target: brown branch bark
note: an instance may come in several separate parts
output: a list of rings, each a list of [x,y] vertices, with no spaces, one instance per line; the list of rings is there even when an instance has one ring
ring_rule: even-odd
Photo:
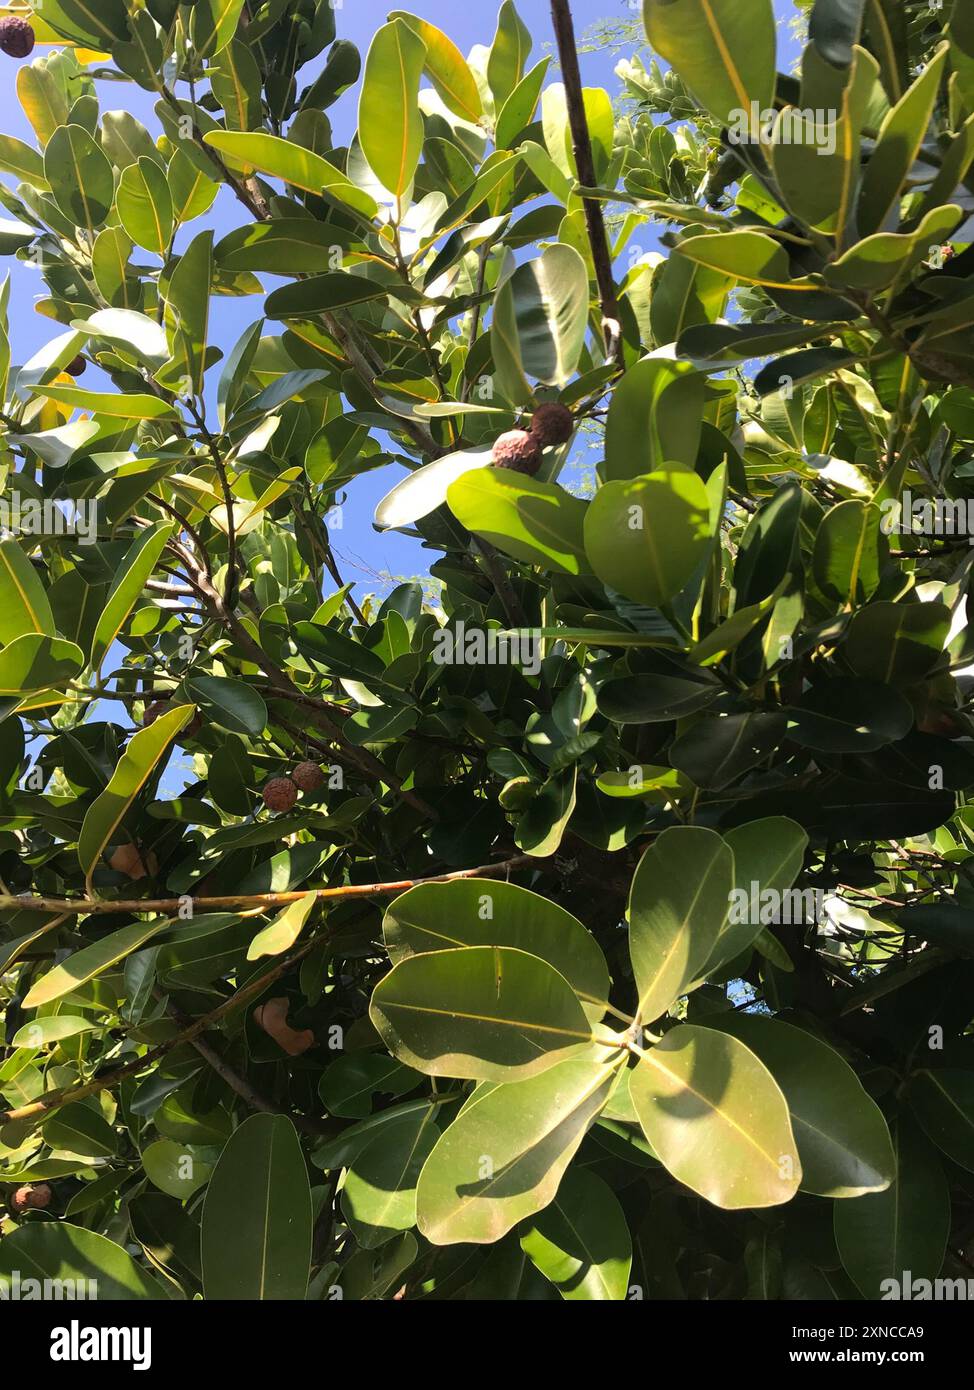
[[[401,893],[421,884],[450,882],[469,878],[490,877],[512,871],[537,862],[532,856],[521,855],[494,863],[422,878],[376,883],[259,894],[235,894],[191,898],[194,907],[200,909],[241,907],[250,908],[285,906],[301,899],[312,890],[319,900],[374,897]],[[67,915],[83,915],[89,913],[131,913],[176,912],[186,903],[187,896],[172,898],[111,900],[0,895],[0,911],[21,910],[53,911]]]
[[[569,0],[551,0],[551,12],[565,89],[567,107],[578,181],[582,187],[595,188],[596,179],[591,142],[585,111],[583,91],[572,15]],[[601,204],[597,199],[583,196],[583,207],[596,276],[602,314],[607,355],[621,366],[623,362],[621,329],[616,291],[609,246]]]

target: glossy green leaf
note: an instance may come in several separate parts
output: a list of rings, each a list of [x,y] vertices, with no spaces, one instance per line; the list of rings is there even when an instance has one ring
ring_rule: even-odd
[[[82,869],[89,880],[104,850],[166,751],[193,714],[192,705],[182,705],[162,714],[150,725],[133,735],[106,788],[87,809],[78,842],[78,856]]]
[[[0,643],[5,645],[24,634],[39,633],[54,637],[56,629],[48,598],[37,572],[20,544],[14,539],[0,540]]]
[[[360,140],[365,157],[381,184],[397,198],[401,198],[413,181],[423,144],[423,121],[418,99],[420,79],[427,59],[427,45],[404,20],[395,20],[378,28],[373,37],[366,59],[358,115]]]
[[[878,1299],[884,1291],[884,1281],[893,1280],[900,1286],[908,1270],[913,1280],[934,1279],[940,1272],[949,1232],[950,1206],[948,1187],[939,1158],[930,1143],[907,1122],[901,1120],[892,1133],[897,1176],[887,1189],[849,1201],[838,1201],[834,1207],[835,1236],[844,1269],[866,1299]]]
[[[725,0],[719,7],[710,0],[644,0],[644,21],[650,46],[673,66],[698,99],[722,125],[729,125],[737,115],[749,116],[754,101],[762,112],[773,105],[776,73],[776,26],[771,0]]]
[[[387,910],[383,920],[383,936],[389,956],[394,965],[414,955],[469,946],[509,947],[546,961],[566,979],[595,1023],[602,1018],[610,984],[605,958],[591,934],[573,915],[547,898],[511,883],[466,880],[443,884],[420,885],[397,897]]]
[[[166,919],[156,919],[150,922],[141,921],[108,934],[97,941],[76,951],[63,962],[55,966],[34,983],[24,1001],[24,1007],[33,1008],[50,1003],[64,995],[74,992],[77,988],[125,958],[166,927]]]
[[[625,1215],[610,1187],[590,1169],[573,1167],[566,1173],[552,1202],[528,1223],[520,1238],[520,1246],[566,1301],[621,1301],[627,1298],[632,1260],[632,1244]]]
[[[523,951],[505,946],[473,946],[405,957],[374,990],[369,1015],[393,1056],[427,1075],[499,1081],[527,1078],[562,1061],[566,1051],[589,1043],[592,1029],[568,981],[548,963]]]
[[[627,480],[653,473],[665,464],[674,462],[691,466],[695,463],[701,435],[701,413],[705,380],[690,364],[660,356],[646,358],[630,367],[613,393],[606,424],[604,475],[607,481]]]
[[[237,164],[283,180],[296,188],[315,194],[324,193],[367,217],[374,216],[378,205],[368,193],[358,188],[339,170],[319,155],[284,139],[266,134],[215,130],[205,136],[206,143],[223,155],[227,155]]]
[[[207,1299],[250,1300],[304,1299],[308,1283],[312,1238],[312,1207],[310,1187],[304,1156],[293,1124],[285,1115],[254,1114],[243,1122],[225,1146],[208,1185],[202,1219],[202,1265],[204,1293]]]
[[[825,1197],[852,1198],[886,1189],[895,1176],[895,1162],[888,1127],[880,1109],[865,1090],[855,1073],[839,1053],[809,1032],[780,1020],[739,1013],[730,1013],[715,1020],[716,1025],[746,1045],[767,1067],[785,1095],[802,1167],[801,1190]]]
[[[477,83],[463,55],[450,38],[434,25],[406,11],[394,10],[387,15],[390,21],[400,20],[408,26],[425,45],[424,71],[443,102],[454,114],[472,123],[478,122],[483,114],[483,107]]]
[[[416,1186],[421,1171],[439,1136],[432,1107],[414,1110],[396,1122],[384,1126],[352,1159],[342,1186],[342,1213],[362,1249],[374,1249],[416,1223]]]
[[[24,696],[62,686],[67,681],[80,675],[84,665],[84,655],[75,644],[39,633],[27,633],[14,639],[0,651],[0,696]]]
[[[690,578],[708,552],[713,540],[709,500],[705,485],[696,473],[681,466],[670,466],[627,482],[609,482],[600,488],[585,514],[584,530],[585,550],[592,570],[605,585],[649,607],[659,607],[673,598]]]
[[[594,1055],[564,1062],[539,1075],[517,1084],[480,1084],[455,1120],[445,1130],[423,1167],[417,1187],[417,1213],[420,1232],[434,1245],[495,1242],[525,1218],[544,1208],[554,1197],[564,1172],[609,1095],[618,1067]]]
[[[628,906],[630,951],[638,994],[640,1015],[647,1024],[665,1012],[710,957],[728,912],[734,873],[733,854],[718,834],[702,827],[679,826],[666,829],[643,855],[633,877]]]
[[[478,468],[466,473],[449,485],[446,502],[461,524],[510,555],[556,573],[579,574],[585,570],[583,528],[587,504],[556,485],[495,468]]]
[[[278,955],[290,949],[300,934],[317,900],[317,894],[308,891],[303,897],[289,905],[254,936],[247,953],[247,959],[252,960],[271,955]]]
[[[492,332],[495,341],[502,343],[505,356],[512,364],[510,370],[559,388],[567,384],[576,370],[584,341],[589,305],[588,273],[578,252],[565,244],[548,248],[540,257],[522,264],[505,280],[497,294]],[[501,370],[500,389],[505,393],[506,374]]]
[[[91,666],[97,670],[139,599],[173,530],[173,524],[166,522],[144,529],[133,541],[124,558],[112,585],[97,623],[91,649]]]
[[[63,1221],[23,1224],[5,1237],[0,1248],[0,1276],[9,1281],[16,1272],[23,1278],[61,1280],[61,1288],[97,1289],[97,1299],[107,1301],[127,1301],[163,1298],[162,1289],[138,1264],[122,1246],[98,1233]]]
[[[911,1079],[907,1093],[911,1110],[926,1134],[944,1154],[965,1169],[974,1172],[974,1073],[948,1067],[920,1070]]]
[[[144,156],[123,170],[117,193],[116,204],[122,226],[134,243],[160,256],[166,255],[173,234],[174,220],[173,204],[166,173],[155,160]]]
[[[45,151],[44,171],[54,198],[66,218],[92,236],[108,217],[114,198],[114,177],[111,164],[91,135],[82,126],[70,124],[61,126],[52,134]]]
[[[662,1041],[643,1054],[630,1074],[630,1091],[639,1120],[655,1152],[674,1177],[718,1207],[732,1209],[776,1206],[791,1200],[801,1181],[802,1169],[784,1096],[771,1074],[755,1054],[736,1039],[707,1028],[681,1024],[666,1034]]]

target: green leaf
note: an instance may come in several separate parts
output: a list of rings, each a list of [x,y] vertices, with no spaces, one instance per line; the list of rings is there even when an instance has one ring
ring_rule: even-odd
[[[177,417],[173,406],[156,396],[134,392],[124,394],[102,393],[60,385],[47,385],[34,388],[35,393],[68,406],[110,418],[134,421]]]
[[[226,47],[235,36],[245,0],[196,0],[191,14],[191,35],[193,46],[199,59],[210,59]]]
[[[734,901],[701,975],[706,977],[734,959],[750,945],[761,930],[760,912],[756,921],[750,909],[753,894],[769,893],[779,896],[788,892],[801,872],[809,836],[794,820],[781,816],[758,819],[730,829],[723,837],[734,858]],[[747,903],[746,912],[737,905]]]
[[[855,1200],[837,1202],[834,1207],[834,1231],[843,1268],[866,1299],[880,1299],[884,1280],[902,1281],[907,1270],[914,1279],[935,1279],[941,1270],[950,1227],[950,1204],[948,1184],[936,1152],[920,1132],[902,1120],[892,1133],[897,1177],[885,1191],[865,1195]]]
[[[134,735],[125,750],[105,790],[93,802],[86,812],[78,843],[79,862],[89,882],[102,853],[174,738],[184,727],[193,713],[193,705],[182,705],[162,714],[150,725]]]
[[[111,210],[115,194],[114,175],[110,162],[90,134],[80,125],[68,124],[55,130],[47,145],[44,160],[45,177],[50,185],[53,197],[65,217],[93,237],[97,228],[105,222]]]
[[[479,90],[475,78],[462,54],[450,38],[434,25],[405,11],[394,10],[387,16],[390,21],[401,20],[416,34],[426,47],[424,70],[444,104],[456,115],[469,122],[476,124],[484,114]]]
[[[558,1290],[566,1301],[623,1301],[627,1298],[632,1260],[632,1244],[624,1212],[611,1188],[590,1169],[573,1167],[566,1173],[552,1202],[527,1224],[520,1237],[521,1247],[535,1266]]]
[[[577,367],[584,342],[589,305],[588,273],[582,258],[574,248],[559,244],[548,248],[542,255],[519,266],[503,283],[497,293],[492,332],[495,351],[499,340],[516,376],[518,372],[550,385],[564,387],[571,379]],[[502,373],[501,389],[505,394],[505,379]]]
[[[174,217],[172,198],[166,173],[155,160],[144,155],[122,172],[116,197],[118,215],[124,229],[133,242],[161,257],[166,255],[173,235]]]
[[[604,956],[596,941],[579,920],[551,900],[511,883],[462,880],[449,883],[420,885],[397,897],[387,910],[383,920],[383,935],[388,955],[394,966],[413,955],[462,947],[486,946],[511,947],[543,960],[564,976],[580,999],[594,1023],[602,1019],[609,990],[609,976]]]
[[[797,1190],[803,1175],[784,1096],[766,1066],[740,1041],[712,1029],[683,1024],[666,1033],[662,1041],[640,1056],[637,1066],[630,1073],[630,1092],[641,1125],[656,1155],[675,1178],[716,1206],[727,1209],[760,1208],[788,1203]]]
[[[38,633],[54,637],[56,628],[47,595],[34,567],[17,540],[9,539],[0,542],[0,644],[5,645],[25,634]]]
[[[265,730],[268,719],[267,707],[261,695],[245,682],[222,676],[190,675],[183,683],[186,699],[198,706],[207,721],[231,732],[256,737]]]
[[[308,1283],[312,1237],[312,1203],[308,1173],[298,1137],[289,1117],[258,1113],[245,1120],[225,1146],[207,1188],[202,1220],[202,1260],[204,1295],[208,1299],[249,1300],[304,1299]]]
[[[106,654],[118,635],[141,595],[173,530],[173,523],[159,523],[140,532],[127,551],[109,592],[95,630],[92,646],[90,663],[94,670],[98,670]]]
[[[495,468],[478,468],[466,473],[450,485],[447,492],[448,505],[461,524],[515,558],[557,573],[576,574],[584,572],[585,564],[583,529],[587,504],[556,485]]]
[[[627,482],[608,482],[599,489],[585,514],[584,529],[585,550],[592,570],[603,583],[630,598],[655,609],[672,599],[687,583],[711,547],[713,535],[707,489],[698,474],[680,465],[673,465]]]
[[[12,1040],[12,1046],[37,1048],[59,1043],[74,1036],[93,1030],[97,1026],[89,1019],[75,1015],[61,1014],[36,1019],[24,1025],[17,1031]]]
[[[906,603],[876,602],[856,611],[850,623],[843,651],[856,674],[867,679],[896,686],[913,686],[923,679],[937,663],[947,641],[951,620],[950,610],[942,603]]]
[[[398,19],[377,29],[366,58],[358,115],[359,138],[365,158],[382,185],[399,200],[413,182],[423,144],[424,126],[418,99],[420,79],[427,59],[427,45],[408,24]]]
[[[645,357],[627,371],[612,394],[606,426],[604,477],[608,481],[633,479],[654,472],[668,462],[695,465],[701,437],[701,417],[706,380],[691,364],[661,357]]]
[[[887,230],[887,223],[898,224],[898,202],[904,185],[925,137],[939,89],[949,45],[944,42],[920,75],[884,119],[871,157],[865,166],[857,212],[857,224],[860,237]]]
[[[280,179],[304,191],[319,195],[324,193],[369,219],[377,213],[377,204],[369,194],[358,188],[337,168],[319,155],[296,144],[275,136],[250,132],[218,131],[206,133],[205,142],[220,153],[228,156],[239,167],[258,171]]]
[[[306,279],[273,291],[266,300],[265,309],[268,317],[273,319],[306,318],[320,312],[346,308],[354,305],[388,297],[389,288],[361,275],[337,271]]]
[[[744,1043],[767,1067],[785,1095],[802,1167],[801,1190],[825,1197],[852,1198],[887,1189],[895,1174],[895,1162],[888,1127],[881,1111],[840,1054],[811,1033],[780,1020],[730,1012],[715,1019],[714,1025]]]
[[[118,1148],[117,1137],[112,1127],[98,1110],[80,1100],[60,1108],[43,1127],[44,1140],[54,1149],[93,1160],[100,1160],[114,1156]]]
[[[817,583],[830,598],[849,606],[864,603],[875,591],[878,585],[886,544],[880,530],[882,514],[875,504],[857,499],[852,499],[835,505],[823,518],[816,535],[812,566]]]
[[[953,1068],[921,1069],[910,1079],[907,1095],[913,1113],[927,1135],[953,1162],[970,1171],[974,1171],[974,1073]]]
[[[737,115],[749,116],[754,101],[761,112],[773,106],[776,81],[776,26],[771,0],[726,0],[718,6],[711,0],[644,0],[643,15],[648,38],[652,49],[670,63],[703,106],[723,125],[730,125]]]
[[[87,319],[75,320],[73,326],[87,334],[101,338],[135,357],[140,362],[152,368],[162,366],[169,356],[167,339],[164,330],[157,322],[141,312],[124,309],[111,308],[96,311]]]
[[[666,829],[642,856],[632,880],[628,907],[630,952],[638,994],[640,1017],[647,1022],[663,1015],[710,957],[727,914],[734,877],[733,853],[717,833],[702,827],[677,826]]]
[[[204,389],[204,376],[208,362],[206,347],[209,330],[213,273],[213,231],[197,234],[182,255],[171,276],[165,299],[165,324],[173,358],[160,375],[161,382],[181,395],[185,395],[187,384],[200,399]]]
[[[416,1186],[421,1171],[439,1136],[432,1106],[424,1106],[400,1117],[393,1123],[387,1124],[352,1158],[342,1186],[341,1208],[343,1215],[362,1249],[374,1249],[416,1224]]]
[[[530,32],[520,18],[512,0],[503,0],[498,15],[497,27],[492,45],[488,55],[486,72],[488,84],[493,97],[496,111],[500,111],[523,77],[532,44]]]
[[[143,1149],[141,1155],[142,1164],[151,1183],[169,1196],[185,1201],[208,1182],[214,1167],[170,1137],[156,1140]]]
[[[746,231],[733,231],[721,234],[707,234],[685,238],[675,247],[675,253],[686,257],[695,263],[720,272],[743,284],[757,285],[784,291],[796,291],[809,288],[812,282],[804,278],[791,279],[788,255],[782,244],[762,232]]]
[[[165,919],[157,918],[150,922],[141,921],[111,933],[92,944],[74,952],[68,959],[56,966],[35,982],[24,1001],[24,1008],[40,1007],[72,992],[133,952],[168,925]]]
[[[527,73],[505,100],[498,116],[495,129],[495,144],[498,149],[513,149],[518,138],[533,119],[544,80],[551,60],[546,57]]]
[[[265,927],[254,936],[247,953],[247,960],[253,960],[268,956],[279,955],[290,949],[300,934],[317,900],[317,894],[312,891],[290,904]]]
[[[448,454],[416,469],[387,493],[378,504],[375,514],[375,525],[384,528],[397,528],[411,525],[444,503],[451,484],[466,473],[490,465],[491,447],[459,451]]]
[[[74,643],[38,633],[28,633],[16,638],[0,650],[0,696],[24,696],[56,688],[80,674],[84,666],[84,655]]]
[[[421,1173],[417,1187],[417,1211],[419,1231],[435,1246],[462,1243],[489,1244],[498,1240],[522,1220],[545,1207],[554,1197],[566,1168],[609,1096],[620,1062],[604,1062],[596,1051],[590,1056],[566,1061],[531,1079],[512,1084],[478,1086],[461,1111],[436,1144]]]
[[[101,1301],[128,1301],[164,1298],[161,1287],[144,1272],[128,1252],[115,1242],[93,1231],[62,1221],[23,1224],[6,1235],[0,1247],[0,1274],[6,1282],[18,1271],[23,1279],[29,1270],[29,1278],[64,1281],[61,1287],[68,1287],[67,1281],[84,1281],[85,1297],[96,1297]]]
[[[564,1060],[565,1051],[591,1042],[591,1027],[568,981],[545,961],[511,947],[475,946],[404,957],[373,991],[369,1017],[395,1057],[427,1075],[501,1081],[527,1078]]]

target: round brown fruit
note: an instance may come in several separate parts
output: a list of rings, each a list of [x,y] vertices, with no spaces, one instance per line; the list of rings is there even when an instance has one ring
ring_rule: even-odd
[[[265,804],[271,811],[282,812],[290,810],[295,804],[297,800],[297,789],[294,783],[288,778],[275,778],[268,781],[263,787],[262,796]]]
[[[297,765],[291,774],[291,779],[302,792],[312,792],[320,788],[325,780],[324,774],[317,763],[306,761]]]
[[[532,475],[536,473],[541,463],[541,447],[537,438],[523,430],[513,430],[502,435],[495,441],[492,451],[492,462],[496,467],[509,469],[523,474]]]
[[[35,33],[28,21],[18,16],[8,16],[0,20],[0,49],[9,56],[16,58],[25,58],[31,53],[35,45]]]
[[[50,1205],[53,1195],[53,1191],[49,1184],[45,1183],[29,1184],[19,1187],[13,1194],[11,1201],[11,1208],[18,1213],[28,1210],[44,1210]]]
[[[574,417],[571,411],[561,403],[553,402],[540,405],[533,415],[530,432],[542,447],[563,444],[570,440],[574,431]]]
[[[142,722],[144,727],[148,727],[155,722],[158,718],[167,713],[173,708],[171,701],[167,699],[163,699],[154,701],[147,706],[144,712]]]
[[[65,372],[69,375],[74,378],[80,377],[85,371],[88,364],[83,356],[77,355],[65,368]]]

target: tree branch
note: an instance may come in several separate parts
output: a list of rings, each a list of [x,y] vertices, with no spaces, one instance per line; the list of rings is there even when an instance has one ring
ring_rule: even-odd
[[[582,187],[594,188],[597,183],[590,136],[585,112],[583,91],[572,15],[569,0],[551,0],[551,11],[564,83],[569,121],[578,180]],[[621,326],[610,252],[601,203],[592,197],[583,197],[583,207],[599,293],[607,356],[623,366]]]
[[[494,863],[422,878],[386,882],[258,894],[236,894],[190,898],[195,908],[276,907],[299,901],[312,891],[319,900],[373,897],[401,893],[421,884],[445,883],[465,879],[503,874],[538,862],[532,856],[520,855]],[[21,910],[53,911],[67,915],[83,915],[89,913],[129,913],[176,912],[187,903],[187,896],[171,898],[111,900],[18,896],[0,894],[0,911]]]

